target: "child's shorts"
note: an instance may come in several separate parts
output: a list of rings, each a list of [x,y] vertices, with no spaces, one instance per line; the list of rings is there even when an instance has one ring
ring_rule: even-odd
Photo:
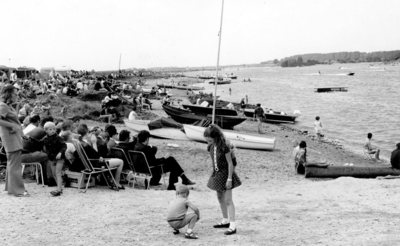
[[[170,221],[168,222],[171,227],[178,230],[184,227],[189,224],[192,220],[196,220],[193,222],[197,222],[198,218],[197,214],[193,213],[189,214],[186,214],[185,218],[184,218],[181,220],[174,221]]]

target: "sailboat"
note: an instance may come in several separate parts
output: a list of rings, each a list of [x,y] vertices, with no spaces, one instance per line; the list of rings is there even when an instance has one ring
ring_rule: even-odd
[[[257,135],[244,134],[239,132],[233,131],[222,130],[226,139],[235,144],[236,147],[241,148],[251,149],[266,150],[273,150],[275,146],[276,139]],[[217,93],[219,67],[220,51],[222,32],[223,14],[224,4],[224,0],[222,0],[221,22],[220,23],[219,40],[218,51],[216,71],[216,75],[214,79],[214,99],[212,115],[212,125],[215,122]],[[184,126],[185,132],[189,139],[197,141],[206,142],[205,137],[204,139],[203,134],[206,128],[202,127],[183,124]]]

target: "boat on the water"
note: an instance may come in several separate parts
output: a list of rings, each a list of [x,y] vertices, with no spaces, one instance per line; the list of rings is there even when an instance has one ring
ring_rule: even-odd
[[[170,119],[166,118],[162,118],[154,121],[146,120],[133,120],[135,121],[124,120],[125,125],[130,129],[136,132],[140,132],[141,130],[145,130],[149,132],[151,136],[162,138],[180,140],[190,140],[184,132],[182,124],[177,123]]]
[[[171,118],[180,123],[185,124],[193,124],[197,122],[199,122],[203,120],[207,120],[211,121],[212,117],[211,115],[197,115],[192,112],[189,110],[173,107],[168,105],[164,105],[162,106],[164,110]],[[219,115],[215,115],[215,123],[219,126],[224,129],[233,129],[233,127],[241,123],[247,119],[245,117],[233,116]]]
[[[265,137],[258,135],[246,134],[238,132],[227,130],[223,130],[224,135],[226,139],[227,139],[232,143],[238,148],[250,149],[265,150],[274,150],[276,138],[269,137]],[[203,136],[204,132],[206,128],[203,127],[184,124],[184,128],[185,132],[189,139],[202,142],[207,142]]]
[[[277,111],[272,111],[265,110],[263,122],[276,123],[295,123],[295,121],[298,116],[299,115],[289,115],[283,112]],[[255,109],[246,109],[245,108],[244,113],[245,116],[253,118]]]
[[[183,108],[188,109],[192,112],[197,115],[208,115],[212,114],[213,108],[211,107],[206,107],[198,105],[194,105],[182,104]],[[215,114],[217,115],[236,116],[238,115],[236,110],[227,109],[221,108],[216,108]]]
[[[347,74],[348,76],[352,76],[356,73],[353,72],[351,72]]]

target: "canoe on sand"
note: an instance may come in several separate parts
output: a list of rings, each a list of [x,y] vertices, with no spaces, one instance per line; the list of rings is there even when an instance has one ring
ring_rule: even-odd
[[[390,166],[385,166],[329,166],[324,168],[318,167],[312,167],[306,166],[305,171],[305,178],[333,178],[344,177],[365,178],[375,178],[379,176],[385,176],[389,175],[398,176],[400,175],[400,169],[395,169]]]
[[[259,135],[246,134],[234,131],[227,130],[223,130],[225,137],[238,148],[250,149],[265,150],[273,150],[275,146],[275,138],[259,136]],[[198,126],[189,125],[183,124],[184,128],[186,134],[189,139],[202,142],[206,142],[205,137],[204,139],[203,134],[206,128]]]
[[[132,130],[133,130],[137,132],[144,130],[149,131],[151,136],[162,138],[180,140],[190,140],[186,135],[181,129],[169,127],[150,130],[148,124],[152,121],[148,120],[133,120],[135,121],[124,120],[125,125]]]

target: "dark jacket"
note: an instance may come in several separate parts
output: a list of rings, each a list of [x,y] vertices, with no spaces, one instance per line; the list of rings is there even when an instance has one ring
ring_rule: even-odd
[[[97,148],[98,152],[101,157],[106,158],[110,157],[109,148],[108,150],[107,144],[104,140],[99,137],[97,137]]]
[[[396,169],[400,169],[400,149],[398,149],[394,150],[391,154],[391,166]]]
[[[22,152],[23,153],[30,153],[43,150],[43,144],[40,140],[47,135],[44,129],[40,127],[37,127],[25,135],[27,137],[23,137],[22,142],[23,147]]]
[[[87,156],[90,160],[92,164],[94,167],[98,167],[99,166],[99,162],[100,156],[99,154],[94,148],[84,141],[80,141],[81,145],[82,145],[85,152]],[[80,157],[77,151],[75,151],[74,154],[75,159],[74,160],[70,168],[71,171],[74,171],[79,172],[86,169],[85,166],[80,158]]]
[[[128,151],[131,150],[135,150],[135,146],[137,142],[135,139],[134,141],[130,142],[120,142],[114,147],[118,148],[123,149],[126,155],[128,155]]]
[[[145,145],[142,143],[138,142],[135,146],[134,150],[137,151],[143,152],[145,155],[148,162],[149,166],[155,166],[163,162],[161,160],[165,158],[157,159],[155,156],[157,152],[157,147],[154,146],[150,147],[149,145]]]
[[[43,144],[44,149],[43,147],[44,152],[48,155],[48,159],[51,160],[55,160],[57,155],[61,152],[61,159],[65,159],[65,151],[67,150],[67,146],[65,142],[59,135],[55,134],[51,135],[53,136],[46,135],[41,141]]]

